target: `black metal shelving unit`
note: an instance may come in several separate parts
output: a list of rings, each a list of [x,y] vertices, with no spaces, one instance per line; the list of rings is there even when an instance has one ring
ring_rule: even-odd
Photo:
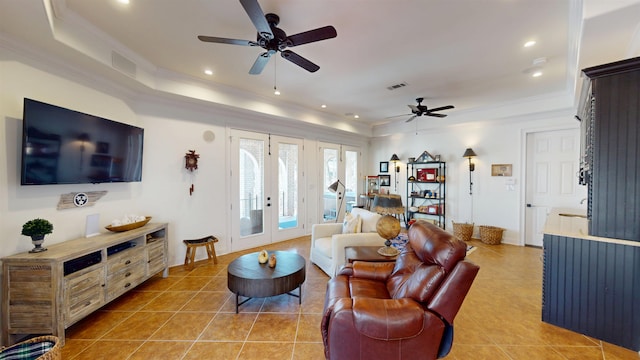
[[[407,196],[405,221],[407,226],[410,220],[414,218],[420,218],[434,221],[435,224],[444,229],[446,228],[446,163],[442,161],[429,161],[427,162],[413,162],[407,163]]]

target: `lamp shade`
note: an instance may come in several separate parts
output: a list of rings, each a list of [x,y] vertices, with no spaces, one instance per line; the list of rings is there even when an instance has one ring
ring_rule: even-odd
[[[477,156],[475,152],[471,149],[473,148],[467,148],[464,153],[463,156],[463,158],[468,158],[475,157]]]
[[[390,160],[391,161],[393,162],[400,161],[399,156],[398,158],[397,154],[393,154]]]
[[[330,185],[327,189],[333,193],[336,193],[338,188],[339,184],[341,184],[340,180],[336,180],[335,182]]]
[[[371,210],[377,213],[384,215],[399,214],[403,214],[405,209],[402,203],[401,195],[396,194],[379,194],[374,197],[373,202],[371,206]]]

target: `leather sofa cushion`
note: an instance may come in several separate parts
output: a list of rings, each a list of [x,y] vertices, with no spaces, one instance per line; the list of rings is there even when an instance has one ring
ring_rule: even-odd
[[[371,338],[385,340],[396,340],[413,337],[421,333],[424,329],[424,321],[425,313],[423,308],[417,303],[409,299],[390,300],[388,299],[374,299],[362,297],[353,297],[353,319],[355,327],[361,334]]]
[[[350,284],[350,295],[352,298],[357,297],[362,297],[382,299],[391,299],[390,295],[383,281],[378,281],[369,279],[357,278],[351,278]]]

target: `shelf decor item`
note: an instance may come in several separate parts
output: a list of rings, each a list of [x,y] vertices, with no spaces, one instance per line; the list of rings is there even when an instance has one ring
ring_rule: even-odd
[[[127,224],[115,226],[113,225],[109,225],[105,227],[108,230],[114,232],[122,232],[127,231],[141,227],[145,225],[150,221],[152,217],[146,215],[145,219],[140,221],[134,222]]]
[[[35,253],[44,251],[48,250],[41,245],[44,241],[45,235],[52,233],[53,229],[53,225],[47,220],[38,218],[27,221],[23,226],[20,234],[31,237],[32,242],[35,247],[28,252]]]

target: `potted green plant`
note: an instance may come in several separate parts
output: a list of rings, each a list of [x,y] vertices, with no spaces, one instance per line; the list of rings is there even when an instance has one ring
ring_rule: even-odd
[[[26,236],[30,236],[35,247],[29,252],[37,252],[46,251],[47,249],[41,246],[44,240],[44,236],[53,232],[53,225],[46,219],[37,218],[28,221],[23,225],[21,234]]]

